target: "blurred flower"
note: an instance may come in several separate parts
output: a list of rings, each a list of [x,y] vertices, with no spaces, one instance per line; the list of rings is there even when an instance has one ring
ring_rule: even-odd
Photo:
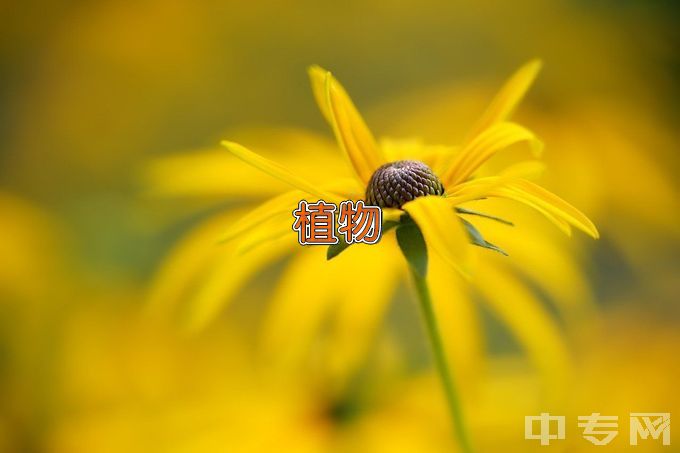
[[[51,388],[58,402],[53,420],[39,439],[45,450],[57,453],[102,452],[209,452],[226,450],[233,452],[303,451],[308,452],[455,452],[448,429],[446,413],[433,374],[404,375],[400,373],[387,343],[381,341],[373,363],[374,373],[352,391],[340,396],[329,394],[323,375],[295,368],[283,380],[266,364],[254,362],[241,321],[232,319],[203,335],[185,338],[173,330],[126,311],[84,307],[67,320],[60,350],[58,374]],[[674,412],[680,403],[680,398],[674,390],[680,371],[677,363],[666,363],[680,343],[677,329],[654,320],[623,312],[608,320],[604,334],[589,336],[588,346],[578,351],[584,359],[575,370],[571,398],[565,407],[548,409],[575,422],[577,416],[596,410],[604,414],[619,415],[620,440],[611,446],[612,451],[622,451],[627,445],[627,419],[629,412],[649,407]],[[536,378],[524,368],[522,357],[495,359],[488,364],[494,372],[483,378],[476,404],[469,408],[481,452],[514,451],[542,451],[540,445],[524,440],[522,425],[525,416],[538,413],[546,408],[536,390]],[[579,451],[587,445],[577,430],[570,430],[563,446]],[[637,447],[641,451],[665,451],[661,443],[650,439]]]

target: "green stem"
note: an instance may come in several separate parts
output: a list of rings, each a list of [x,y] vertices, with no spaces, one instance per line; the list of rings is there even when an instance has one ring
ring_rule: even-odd
[[[469,453],[473,452],[468,435],[461,405],[460,397],[446,357],[443,344],[426,278],[412,270],[412,275],[414,280],[421,309],[425,321],[427,333],[432,350],[436,367],[443,386],[455,433],[457,438],[462,452]]]

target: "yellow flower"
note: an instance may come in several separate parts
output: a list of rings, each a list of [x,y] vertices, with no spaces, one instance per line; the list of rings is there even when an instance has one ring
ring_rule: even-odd
[[[521,177],[527,166],[511,168],[496,177],[474,178],[474,173],[496,153],[520,142],[530,142],[535,153],[539,154],[543,146],[530,130],[506,120],[533,80],[540,67],[539,61],[533,61],[520,69],[501,90],[460,150],[421,147],[412,151],[411,159],[427,164],[434,171],[445,188],[445,196],[420,196],[396,208],[384,206],[384,216],[387,220],[398,221],[404,212],[408,213],[421,230],[427,244],[452,266],[459,267],[469,260],[468,234],[452,209],[472,200],[489,197],[507,198],[521,202],[537,210],[568,234],[571,225],[596,238],[599,234],[591,221],[579,211],[552,193]],[[234,142],[224,141],[223,145],[233,154],[249,164],[297,189],[257,209],[231,229],[226,238],[232,238],[271,218],[274,214],[290,211],[290,201],[299,200],[301,195],[336,202],[346,199],[364,199],[372,176],[383,165],[400,160],[399,151],[389,146],[379,146],[344,89],[330,73],[314,65],[309,71],[315,97],[323,115],[330,124],[338,142],[351,164],[356,176],[353,184],[332,178],[334,169],[328,169],[328,179],[321,185],[309,182],[304,178]],[[280,235],[290,230],[281,225]]]
[[[495,203],[489,198],[512,199],[538,211],[567,234],[573,226],[596,238],[597,230],[587,217],[562,199],[526,179],[541,170],[537,160],[521,162],[494,176],[476,177],[477,170],[495,154],[519,142],[529,143],[537,155],[543,146],[531,131],[507,120],[537,74],[541,64],[534,60],[520,69],[507,81],[461,147],[425,145],[417,141],[376,141],[344,89],[330,73],[316,66],[309,69],[314,95],[325,118],[329,122],[355,176],[347,177],[322,142],[295,151],[293,166],[299,166],[301,155],[313,181],[232,141],[222,143],[235,156],[276,179],[278,185],[275,191],[264,181],[248,175],[232,163],[222,166],[224,179],[244,182],[241,191],[224,190],[232,194],[277,192],[282,181],[294,190],[277,194],[236,221],[234,212],[218,215],[186,237],[161,268],[151,290],[152,307],[177,303],[186,295],[189,309],[183,312],[191,328],[199,328],[213,317],[257,271],[294,251],[294,258],[287,262],[265,313],[262,336],[263,353],[277,363],[296,364],[309,354],[309,347],[325,328],[324,365],[343,382],[361,364],[405,270],[393,233],[386,234],[377,246],[353,245],[332,261],[322,263],[325,250],[318,247],[298,247],[292,229],[292,211],[300,199],[335,201],[364,199],[369,181],[380,165],[407,159],[427,164],[445,187],[445,196],[421,196],[396,208],[384,208],[384,218],[391,222],[411,218],[417,224],[429,248],[436,252],[430,256],[428,279],[451,360],[460,364],[464,384],[477,367],[482,351],[478,314],[473,304],[479,291],[482,300],[507,325],[544,377],[550,390],[558,393],[566,380],[569,358],[560,330],[526,280],[546,291],[566,312],[574,308],[574,302],[588,306],[589,290],[573,257],[539,226],[532,230],[528,243],[522,243],[519,229],[505,239],[514,261],[471,246],[471,234],[479,231],[461,217],[478,218],[483,225],[493,221],[465,208],[466,203]],[[200,172],[196,172],[189,193],[212,192],[210,187],[200,189]],[[173,168],[182,170],[185,181],[193,174],[186,160]],[[452,266],[471,276],[473,286],[457,278]],[[172,173],[159,171],[152,178],[157,181],[170,178]],[[523,211],[516,212],[525,224],[532,222]],[[474,271],[474,259],[481,260],[479,278]],[[218,167],[214,163],[203,170],[213,175]],[[477,245],[492,247],[479,235]],[[222,238],[222,247],[213,246],[216,237]],[[544,272],[540,267],[544,261],[551,265]],[[370,277],[370,285],[358,281]],[[224,225],[232,225],[221,236]],[[564,292],[574,297],[566,301]]]

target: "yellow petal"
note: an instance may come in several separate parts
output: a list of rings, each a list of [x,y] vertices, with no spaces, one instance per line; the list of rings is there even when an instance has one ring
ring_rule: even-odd
[[[484,267],[483,279],[478,286],[480,292],[485,296],[483,300],[510,330],[528,354],[530,358],[544,378],[545,388],[554,397],[565,390],[571,361],[562,333],[557,325],[534,294],[516,277],[502,266],[489,265]]]
[[[338,203],[343,201],[339,196],[320,190],[314,185],[296,176],[288,170],[279,164],[263,157],[234,142],[226,141],[220,143],[227,148],[227,150],[243,161],[280,180],[294,187],[318,198],[327,201]]]
[[[198,279],[198,275],[210,266],[211,261],[215,255],[224,252],[224,248],[216,247],[215,238],[224,227],[238,218],[239,212],[229,212],[217,215],[203,222],[183,238],[181,242],[175,245],[168,255],[164,258],[163,263],[154,277],[150,286],[147,301],[149,311],[154,315],[159,315],[172,312],[177,304],[186,294],[191,285]]]
[[[157,157],[140,167],[139,177],[145,191],[151,196],[176,197],[199,197],[206,200],[224,202],[226,197],[264,197],[273,196],[289,189],[289,185],[271,177],[257,168],[245,165],[218,145],[210,148],[188,150],[181,153]],[[344,165],[345,159],[337,150],[337,143],[323,136],[307,131],[288,128],[254,127],[256,128],[238,128],[234,132],[240,139],[235,141],[251,143],[266,155],[275,155],[278,162],[296,170],[298,175],[320,175],[319,180],[327,175],[335,177],[349,176],[355,179],[352,171]],[[314,159],[309,158],[310,154],[314,154]],[[325,190],[334,191],[331,187]]]
[[[323,116],[330,125],[333,122],[332,115],[327,101],[325,83],[325,79],[328,72],[324,69],[317,65],[313,65],[308,68],[308,73],[314,97],[319,108]]]
[[[320,185],[323,190],[336,194],[346,200],[356,200],[363,199],[365,194],[365,188],[355,177],[347,177],[345,178],[339,178],[331,180]]]
[[[297,208],[299,201],[309,197],[303,191],[290,191],[267,201],[251,211],[245,216],[232,224],[231,228],[225,233],[219,242],[226,242],[239,236],[239,242],[236,249],[238,253],[246,253],[263,244],[280,238],[288,234],[294,237],[295,235],[291,228],[292,222],[292,212]],[[397,221],[403,212],[397,209],[386,208],[383,212],[383,219]],[[322,185],[327,188],[340,189],[345,180],[335,180]],[[357,194],[343,194],[351,199],[358,199]]]
[[[426,196],[417,198],[403,205],[403,209],[412,217],[415,223],[419,226],[427,245],[440,255],[446,262],[464,275],[468,277],[471,258],[471,249],[467,235],[461,222],[445,198],[437,196]]]
[[[363,183],[367,184],[374,171],[385,162],[382,153],[370,131],[348,95],[342,85],[327,71],[324,76],[325,107],[321,108],[323,114],[330,116],[330,122],[338,142],[350,161],[357,175]],[[314,79],[313,86],[316,93],[321,72],[317,69],[311,73]]]
[[[471,131],[469,137],[472,138],[495,123],[501,122],[509,118],[515,108],[519,103],[533,82],[541,68],[542,64],[540,60],[535,59],[526,64],[514,73],[497,94],[485,112]]]
[[[578,225],[569,220],[573,217],[566,218],[562,211],[534,196],[527,195],[525,191],[517,188],[517,183],[521,181],[528,182],[513,176],[514,171],[510,171],[509,176],[479,178],[457,185],[447,196],[446,200],[452,207],[472,201],[488,197],[497,197],[511,199],[522,203],[539,212],[568,236],[571,236],[571,224],[581,229],[586,228],[586,233],[596,238],[600,236],[594,226],[580,211],[558,198],[561,202],[569,206],[571,212],[576,212],[580,218],[587,219],[587,223],[578,221]],[[544,189],[540,190],[549,193]]]
[[[479,372],[484,358],[481,322],[475,301],[466,289],[466,283],[452,272],[450,266],[443,261],[439,255],[435,254],[429,258],[429,266],[427,280],[430,286],[435,311],[447,352],[455,370],[459,373],[458,379],[464,393],[478,381],[475,377]]]
[[[361,366],[371,350],[399,277],[399,254],[393,235],[382,240],[380,248],[362,244],[354,245],[337,258],[329,262],[324,261],[325,248],[307,247],[295,255],[285,270],[276,289],[272,303],[267,306],[261,341],[261,350],[265,362],[277,368],[300,368],[310,357],[325,356],[334,386],[345,386]],[[374,284],[368,285],[356,284],[368,275]],[[325,262],[323,266],[318,265],[320,259]]]
[[[442,181],[445,187],[452,187],[466,180],[483,164],[498,152],[520,142],[529,142],[535,155],[540,155],[543,145],[531,131],[519,125],[509,122],[500,122],[492,125],[478,135],[467,144],[456,157],[452,164],[442,177]]]
[[[395,222],[399,220],[403,214],[403,211],[399,209],[393,208],[382,208],[382,214],[383,222],[388,221],[395,221]]]
[[[447,201],[450,205],[455,206],[470,201],[486,197],[491,190],[501,186],[506,183],[516,179],[512,177],[496,176],[491,177],[477,178],[457,185],[447,192]]]
[[[208,150],[195,150],[180,154],[165,156],[151,160],[140,169],[139,177],[148,195],[156,197],[197,197],[215,199],[223,202],[226,197],[253,197],[272,196],[287,187],[279,181],[274,180],[255,168],[245,166],[240,162],[224,152],[220,147]]]
[[[489,196],[498,196],[512,199],[526,204],[540,211],[551,220],[557,220],[575,227],[579,229],[594,238],[599,238],[599,233],[592,221],[577,209],[553,193],[529,181],[520,179],[492,190]]]
[[[306,194],[301,191],[290,191],[273,198],[267,201],[254,209],[237,221],[232,223],[230,227],[220,240],[220,242],[227,241],[260,225],[264,222],[276,216],[284,213],[289,214],[293,211],[300,201],[305,198]]]
[[[254,275],[264,267],[291,250],[296,242],[285,238],[281,240],[268,243],[266,247],[261,247],[255,252],[247,254],[239,254],[228,246],[225,250],[206,272],[193,295],[187,304],[187,315],[185,319],[186,328],[191,331],[198,331],[215,318],[218,314],[233,298],[245,283]]]
[[[292,229],[293,218],[291,214],[287,212],[283,212],[276,215],[252,229],[246,234],[241,237],[236,247],[236,253],[240,255],[248,253],[271,242],[287,237],[293,244],[297,243],[297,235]]]
[[[401,264],[395,238],[392,234],[389,238],[383,238],[379,247],[359,244],[348,249],[338,261],[338,268],[334,274],[341,282],[356,282],[370,274],[371,285],[351,284],[342,284],[336,294],[338,304],[328,337],[328,353],[330,370],[339,380],[340,385],[345,384],[361,366],[372,347],[383,320],[387,308],[398,282],[398,268]]]
[[[506,262],[517,270],[526,278],[548,295],[548,299],[555,307],[572,332],[581,331],[595,320],[596,308],[594,297],[586,277],[586,273],[581,267],[575,255],[573,244],[563,240],[557,240],[551,232],[539,226],[533,227],[536,221],[531,217],[507,207],[498,209],[503,212],[514,212],[516,224],[521,224],[524,228],[517,230],[512,234],[507,234],[507,228],[494,222],[486,222],[484,228],[489,237],[502,237],[502,245],[512,258]],[[482,259],[497,261],[499,257],[489,254],[483,254]],[[485,205],[495,205],[504,200],[486,200]],[[480,264],[480,268],[484,268],[484,264]]]
[[[448,194],[446,200],[453,206],[461,205],[468,202],[490,197],[498,197],[510,199],[521,202],[539,212],[543,215],[568,236],[571,236],[571,228],[569,224],[562,219],[555,216],[540,205],[527,199],[519,195],[514,191],[504,187],[517,179],[513,177],[487,177],[485,178],[478,178],[456,186],[452,192]]]
[[[264,359],[263,363],[268,363],[275,369],[281,367],[285,368],[297,366],[308,352],[336,300],[336,295],[342,281],[333,272],[338,266],[334,260],[326,264],[324,256],[326,252],[324,247],[304,247],[297,252],[287,265],[278,283],[270,302],[266,307],[259,347]]]

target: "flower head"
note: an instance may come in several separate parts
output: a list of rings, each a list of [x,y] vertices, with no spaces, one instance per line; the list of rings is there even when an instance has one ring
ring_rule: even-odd
[[[429,153],[426,146],[416,150],[409,159],[396,158],[391,149],[379,145],[343,87],[328,71],[314,65],[309,70],[313,91],[321,112],[329,123],[356,176],[356,184],[332,180],[320,185],[313,184],[276,163],[262,157],[235,143],[226,141],[222,144],[232,153],[249,164],[287,183],[307,196],[337,202],[347,197],[383,207],[385,219],[391,226],[415,223],[429,246],[453,267],[466,273],[469,243],[495,250],[499,248],[487,242],[470,222],[460,220],[459,215],[472,213],[460,206],[466,202],[492,197],[511,199],[529,206],[542,214],[569,235],[573,226],[597,239],[598,233],[592,222],[578,210],[560,198],[527,179],[536,169],[536,165],[518,164],[495,176],[475,177],[477,170],[497,153],[517,143],[527,142],[536,156],[541,154],[542,144],[531,131],[507,119],[527,90],[540,69],[540,61],[532,61],[518,70],[501,90],[458,151],[450,148]],[[251,220],[263,221],[275,210],[269,205]],[[236,225],[229,236],[235,231],[243,231],[243,225]],[[329,258],[339,254],[336,246]]]

